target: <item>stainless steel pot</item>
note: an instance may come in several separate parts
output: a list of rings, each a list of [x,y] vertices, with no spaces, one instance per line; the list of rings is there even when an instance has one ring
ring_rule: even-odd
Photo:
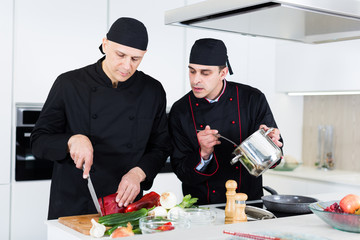
[[[249,173],[257,177],[259,176],[272,166],[282,157],[282,153],[280,149],[267,135],[274,129],[270,128],[266,133],[263,129],[259,129],[242,142],[232,153],[236,155],[230,162],[232,165],[239,161],[242,163]]]

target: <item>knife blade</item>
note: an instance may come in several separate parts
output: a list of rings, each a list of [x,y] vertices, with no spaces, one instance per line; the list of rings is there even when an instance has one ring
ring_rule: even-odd
[[[102,215],[102,214],[99,202],[98,203],[98,199],[94,188],[91,180],[90,176],[89,174],[87,178],[88,184],[88,188],[92,199],[94,204],[97,211],[100,215],[101,217]]]
[[[99,202],[98,201],[98,197],[97,199],[96,193],[91,180],[90,175],[89,175],[87,179],[88,181],[88,188],[94,204],[97,211],[100,215],[101,217],[102,215],[102,214]]]

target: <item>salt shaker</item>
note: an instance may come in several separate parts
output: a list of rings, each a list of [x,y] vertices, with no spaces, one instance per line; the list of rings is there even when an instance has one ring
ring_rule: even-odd
[[[234,223],[242,222],[246,222],[247,221],[247,217],[245,212],[245,208],[246,206],[245,202],[247,199],[248,198],[246,194],[242,193],[236,193],[235,198],[235,210]]]

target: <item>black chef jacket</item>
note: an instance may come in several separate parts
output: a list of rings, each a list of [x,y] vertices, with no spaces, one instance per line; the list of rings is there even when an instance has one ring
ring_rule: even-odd
[[[49,210],[48,218],[53,219],[62,216],[97,213],[87,187],[87,180],[82,179],[82,170],[77,169],[67,150],[67,143],[70,137],[75,134],[82,134],[88,136],[94,148],[93,165],[90,172],[91,178],[98,197],[105,196],[116,192],[123,175],[136,166],[140,167],[146,173],[146,180],[141,183],[141,189],[146,190],[150,188],[156,175],[164,165],[167,158],[170,154],[171,146],[168,131],[166,112],[166,95],[161,83],[140,71],[136,71],[126,82],[119,82],[117,88],[113,88],[111,81],[101,68],[102,58],[97,63],[60,75],[56,80],[50,92],[31,136],[31,144],[33,153],[37,158],[55,161],[51,186]],[[142,190],[138,197],[142,196]]]
[[[175,103],[172,107],[169,116],[169,125],[170,133],[174,150],[171,156],[171,164],[176,175],[182,182],[183,195],[190,194],[194,197],[199,198],[198,203],[203,204],[226,203],[226,189],[225,184],[227,180],[235,180],[238,185],[236,191],[248,194],[248,200],[260,199],[263,194],[262,187],[262,176],[256,177],[249,174],[245,167],[238,162],[234,165],[230,165],[230,161],[234,156],[232,153],[235,149],[234,145],[226,141],[221,141],[221,144],[214,147],[214,152],[213,157],[205,171],[201,172],[195,169],[201,160],[200,153],[200,147],[197,137],[197,130],[203,130],[207,124],[213,129],[218,130],[220,134],[239,144],[258,129],[261,124],[265,124],[270,127],[277,127],[276,123],[269,106],[263,93],[256,89],[249,86],[224,80],[224,90],[217,103],[211,103],[204,98],[196,98],[191,91]]]

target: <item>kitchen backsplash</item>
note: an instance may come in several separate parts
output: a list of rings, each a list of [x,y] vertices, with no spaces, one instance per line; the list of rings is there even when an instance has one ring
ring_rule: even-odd
[[[303,146],[302,151],[303,165],[308,166],[315,166],[318,154],[318,125],[333,125],[333,156],[335,163],[335,169],[341,170],[360,171],[360,95],[342,95],[340,96],[304,96],[303,133]]]

